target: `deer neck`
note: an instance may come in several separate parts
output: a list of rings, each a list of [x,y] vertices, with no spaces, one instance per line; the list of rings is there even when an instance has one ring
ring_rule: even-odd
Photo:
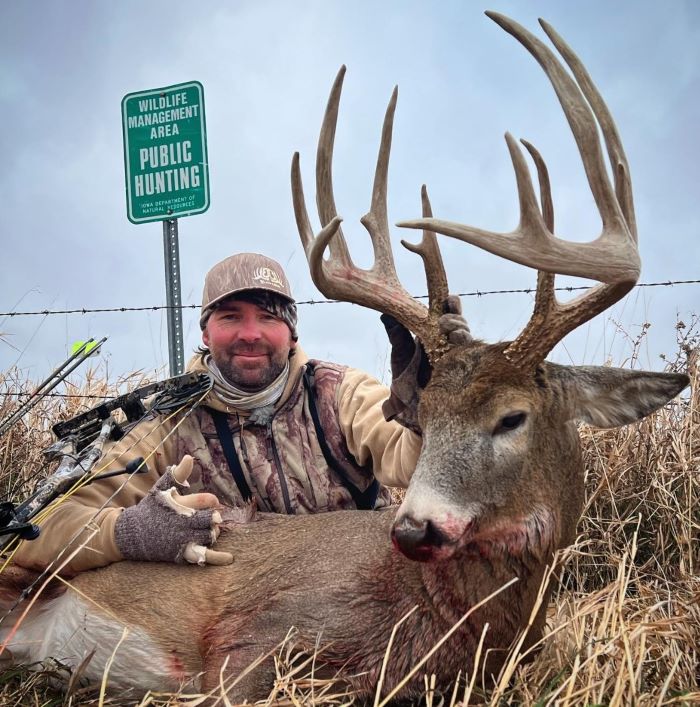
[[[432,563],[420,563],[418,568],[427,597],[434,608],[447,622],[453,624],[491,594],[495,595],[488,603],[489,607],[503,606],[503,602],[510,604],[515,597],[530,592],[534,584],[538,586],[547,564],[553,556],[553,548],[526,549],[517,555],[509,554],[505,548],[488,549],[474,545],[466,548],[452,560]],[[498,594],[499,590],[515,579],[513,587]]]

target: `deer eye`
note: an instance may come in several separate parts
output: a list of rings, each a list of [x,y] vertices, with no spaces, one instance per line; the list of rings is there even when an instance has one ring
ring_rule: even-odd
[[[502,434],[516,429],[522,425],[526,418],[526,413],[522,412],[518,412],[506,416],[502,418],[494,430],[494,434]]]

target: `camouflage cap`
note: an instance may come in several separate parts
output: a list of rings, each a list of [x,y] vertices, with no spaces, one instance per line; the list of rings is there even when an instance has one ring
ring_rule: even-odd
[[[211,311],[223,300],[238,293],[259,290],[271,292],[290,302],[294,301],[288,281],[282,268],[276,261],[263,255],[254,253],[241,253],[229,257],[215,265],[207,274],[205,278],[199,327],[204,328]]]

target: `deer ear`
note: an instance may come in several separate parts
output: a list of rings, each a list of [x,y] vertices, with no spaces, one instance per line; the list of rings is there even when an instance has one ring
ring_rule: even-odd
[[[606,367],[558,367],[555,376],[563,383],[572,404],[572,418],[602,428],[608,428],[620,426],[639,420],[661,407],[681,392],[689,383],[689,376],[678,373],[653,373]]]

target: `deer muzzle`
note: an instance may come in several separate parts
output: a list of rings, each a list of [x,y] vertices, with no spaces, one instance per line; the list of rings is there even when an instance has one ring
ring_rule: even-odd
[[[459,541],[452,537],[441,529],[438,525],[427,519],[419,520],[407,514],[397,519],[392,528],[391,535],[392,543],[397,550],[411,560],[422,562],[447,559],[453,555]],[[462,528],[463,536],[468,534],[473,524],[469,522],[468,527]]]

